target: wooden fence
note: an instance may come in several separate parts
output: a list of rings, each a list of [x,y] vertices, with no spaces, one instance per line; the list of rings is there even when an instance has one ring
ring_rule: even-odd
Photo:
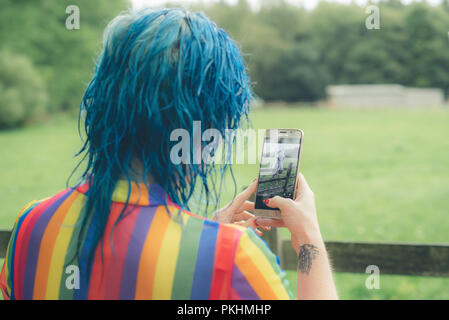
[[[376,265],[382,274],[390,274],[420,276],[426,276],[449,277],[449,244],[419,244],[397,243],[376,243],[342,242],[328,241],[326,245],[334,270],[338,272],[365,273],[366,267],[370,265]],[[281,263],[281,267],[286,270],[296,270],[297,266],[297,259],[296,254],[291,247],[290,240],[284,240],[280,238],[278,229],[273,228],[270,232],[265,232],[264,239],[275,254],[279,256]],[[10,231],[0,230],[0,259],[5,256],[7,246],[10,236]]]
[[[284,184],[270,189],[263,189],[262,193],[266,193],[267,191],[270,195],[273,194],[285,194],[291,177],[292,171],[292,163],[289,163],[288,169],[287,170],[286,177],[282,178],[275,178],[264,180],[259,180],[258,185],[259,189],[261,185],[274,182],[281,181],[285,180]]]
[[[423,244],[401,243],[375,243],[327,241],[325,244],[335,272],[365,273],[366,269],[369,265],[374,265],[378,267],[381,274],[392,274],[401,275],[424,276],[449,277],[449,244]],[[292,248],[290,240],[280,238],[278,229],[273,228],[270,232],[265,232],[263,238],[274,253],[279,256],[281,263],[281,267],[286,270],[296,270],[297,266],[297,258],[296,254]]]

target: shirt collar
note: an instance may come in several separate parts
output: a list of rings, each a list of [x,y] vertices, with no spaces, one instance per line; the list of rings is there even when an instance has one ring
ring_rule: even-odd
[[[129,197],[128,203],[132,205],[145,206],[156,206],[165,204],[165,203],[174,205],[163,188],[158,184],[150,184],[131,182],[130,184],[125,180],[119,180],[117,183],[112,196],[112,201],[117,202],[126,203],[127,198],[129,189],[131,189]],[[88,194],[89,188],[89,184],[85,182],[75,187],[78,191],[86,195]]]

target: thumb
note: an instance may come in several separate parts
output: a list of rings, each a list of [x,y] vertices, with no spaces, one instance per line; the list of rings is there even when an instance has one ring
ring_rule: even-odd
[[[281,210],[285,210],[292,205],[292,200],[288,198],[284,198],[279,196],[275,196],[274,198],[268,199],[265,200],[265,204],[269,207],[273,208],[277,208]]]

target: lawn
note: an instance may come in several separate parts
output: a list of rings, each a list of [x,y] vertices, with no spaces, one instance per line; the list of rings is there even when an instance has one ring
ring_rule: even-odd
[[[444,242],[449,243],[449,109],[429,109],[339,110],[284,107],[272,107],[254,110],[250,116],[254,128],[302,128],[305,132],[301,168],[316,196],[318,212],[322,232],[325,240],[417,242],[421,243]],[[0,147],[3,152],[0,162],[0,200],[3,204],[0,216],[0,228],[10,228],[18,212],[28,201],[45,197],[53,194],[64,187],[68,176],[76,163],[73,156],[80,145],[76,120],[64,115],[59,115],[45,123],[38,124],[19,130],[0,132]],[[340,297],[344,299],[438,299],[449,299],[449,279],[394,276],[381,276],[381,290],[369,290],[365,288],[366,275],[346,274],[335,274]],[[234,165],[238,191],[257,175],[257,165]],[[224,201],[231,199],[235,189],[229,178],[227,188],[223,194]],[[292,288],[296,287],[295,272],[289,272]]]

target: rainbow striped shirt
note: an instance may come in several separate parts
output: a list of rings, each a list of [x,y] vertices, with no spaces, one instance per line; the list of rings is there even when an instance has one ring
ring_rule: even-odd
[[[128,184],[120,180],[113,194],[110,215],[103,238],[95,252],[89,282],[75,287],[69,285],[72,277],[70,259],[76,249],[80,229],[81,209],[86,199],[87,183],[65,190],[50,198],[32,202],[20,212],[15,224],[0,277],[0,287],[5,299],[289,299],[293,297],[288,288],[288,282],[275,256],[253,230],[230,224],[222,224],[182,211],[179,217],[183,223],[175,219],[176,214],[169,215],[163,201],[162,188],[153,184],[142,193],[142,185],[132,183],[129,204],[134,209],[114,226],[127,198]],[[171,213],[179,213],[178,206],[170,202],[168,208]],[[103,262],[100,254],[103,245]]]

